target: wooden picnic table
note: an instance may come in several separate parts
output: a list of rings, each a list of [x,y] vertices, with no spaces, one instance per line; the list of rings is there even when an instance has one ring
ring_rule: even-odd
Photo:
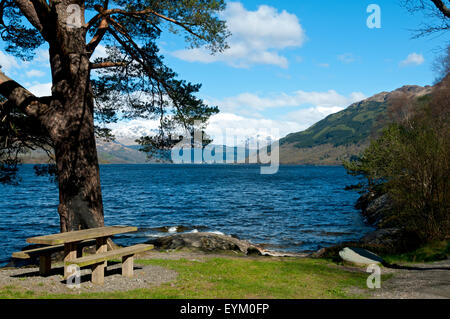
[[[64,245],[64,262],[77,259],[77,247],[79,243],[86,240],[95,239],[96,241],[96,253],[98,254],[107,252],[107,238],[114,235],[137,231],[137,227],[127,226],[107,226],[109,227],[104,227],[82,230],[36,237],[29,238],[26,240],[28,243],[49,245]],[[44,266],[48,271],[51,267],[51,259],[47,258]],[[66,278],[70,275],[67,271],[67,267],[65,262],[64,271],[64,278]],[[106,260],[104,265],[106,267]]]

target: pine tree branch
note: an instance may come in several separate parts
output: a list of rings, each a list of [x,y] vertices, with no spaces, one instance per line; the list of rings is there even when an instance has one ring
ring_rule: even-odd
[[[108,16],[115,14],[120,14],[137,18],[146,20],[143,18],[149,15],[153,15],[157,17],[172,23],[181,27],[194,36],[206,41],[205,37],[204,37],[197,33],[189,27],[187,23],[184,23],[171,18],[157,12],[149,8],[144,10],[138,11],[128,11],[120,9],[113,9],[105,10],[100,6],[96,6],[95,9],[100,13],[95,16],[90,20],[88,24],[88,28],[94,24],[95,24],[97,20],[101,17]]]
[[[98,28],[96,32],[91,40],[87,45],[87,51],[89,54],[89,56],[92,56],[96,48],[99,44],[105,35],[108,28],[108,21],[104,15],[101,20]],[[104,7],[99,6],[95,6],[96,8],[99,7],[98,9],[102,11],[106,9],[102,9],[105,8],[107,9],[109,1],[105,0],[104,5]],[[88,29],[89,27],[89,22],[88,24]]]
[[[96,63],[92,63],[91,65],[91,69],[98,69],[114,67],[126,66],[127,64],[124,62],[116,62],[108,61],[106,62]]]
[[[168,86],[166,82],[160,79],[156,71],[152,69],[146,61],[144,57],[145,55],[137,44],[133,40],[130,35],[126,31],[126,29],[113,19],[110,16],[108,19],[114,27],[114,30],[110,28],[109,29],[110,34],[117,40],[131,57],[134,60],[140,64],[143,68],[149,77],[153,79],[163,87],[167,94],[172,100],[176,109],[181,113],[181,107],[173,97],[172,89]],[[115,31],[119,32],[121,34],[126,38],[128,42],[124,41]],[[140,59],[133,51],[133,49],[141,55]],[[184,126],[187,127],[187,124],[183,121]]]
[[[36,9],[32,1],[26,0],[14,0],[14,1],[19,8],[20,10],[27,19],[31,24],[34,27],[42,34],[44,33],[44,27],[40,20]],[[37,2],[44,2],[42,1],[34,1]]]
[[[39,117],[46,105],[42,103],[39,99],[30,92],[23,87],[18,83],[10,78],[0,71],[0,94],[6,98],[9,102],[15,105],[27,115],[35,117]]]
[[[442,0],[431,0],[437,8],[445,17],[450,18],[450,9],[446,6]]]

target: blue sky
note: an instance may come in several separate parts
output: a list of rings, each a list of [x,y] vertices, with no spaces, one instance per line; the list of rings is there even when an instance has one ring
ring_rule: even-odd
[[[223,54],[212,56],[204,49],[188,50],[181,35],[164,34],[159,43],[168,65],[178,73],[180,78],[204,85],[199,95],[208,102],[219,106],[222,113],[211,119],[209,131],[216,138],[224,128],[234,129],[234,134],[240,137],[257,134],[258,130],[278,127],[280,136],[306,128],[328,115],[344,108],[350,104],[382,91],[390,91],[407,84],[430,85],[434,79],[432,64],[438,52],[450,39],[448,34],[411,39],[423,18],[420,14],[412,16],[396,1],[362,0],[336,1],[314,1],[270,0],[244,0],[229,2],[227,10],[222,14],[233,34],[229,41],[230,49]],[[50,77],[45,51],[41,50],[34,62],[23,63],[0,51],[0,62],[5,72],[37,94],[45,94],[49,89]],[[144,132],[157,125],[150,121],[137,120],[113,125],[118,137],[137,132]],[[374,2],[381,8],[381,28],[369,29],[365,22],[370,15],[365,9]]]

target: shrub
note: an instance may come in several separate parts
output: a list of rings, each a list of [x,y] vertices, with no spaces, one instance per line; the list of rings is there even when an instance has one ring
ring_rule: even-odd
[[[390,223],[394,222],[406,230],[415,234],[424,242],[448,238],[450,226],[450,87],[450,79],[448,75],[434,90],[430,96],[420,98],[414,102],[414,108],[410,107],[411,101],[405,102],[397,101],[389,110],[392,117],[395,121],[387,125],[378,139],[372,141],[370,145],[358,159],[343,164],[350,174],[364,176],[367,180],[366,186],[369,190],[388,193],[394,202],[393,210],[386,221]],[[408,107],[402,109],[402,104]]]

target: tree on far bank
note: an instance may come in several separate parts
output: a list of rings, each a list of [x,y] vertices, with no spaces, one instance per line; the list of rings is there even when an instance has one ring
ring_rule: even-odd
[[[112,138],[110,131],[94,123],[111,123],[120,118],[135,118],[158,119],[160,124],[159,131],[154,140],[161,144],[170,143],[170,135],[181,128],[192,130],[194,123],[205,123],[210,116],[218,112],[217,108],[206,105],[195,96],[201,86],[177,79],[177,74],[164,64],[163,58],[159,53],[157,42],[163,31],[184,34],[189,47],[205,46],[213,53],[223,51],[227,46],[225,41],[228,34],[224,21],[219,20],[218,13],[226,8],[223,0],[148,0],[141,1],[103,0],[48,0],[2,0],[0,4],[0,30],[7,52],[25,61],[33,58],[36,49],[46,44],[48,48],[52,80],[51,95],[42,97],[35,96],[0,70],[0,181],[9,182],[14,179],[20,154],[29,149],[44,149],[55,160],[59,195],[60,228],[62,232],[104,226],[103,207],[95,137]],[[106,56],[89,61],[101,44],[106,50]]]

